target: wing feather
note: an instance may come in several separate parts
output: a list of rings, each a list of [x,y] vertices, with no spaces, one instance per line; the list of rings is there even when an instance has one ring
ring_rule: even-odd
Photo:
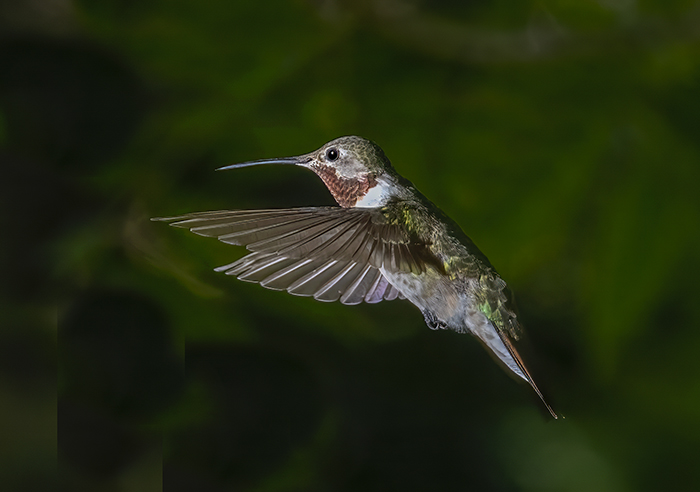
[[[372,303],[406,297],[379,272],[382,268],[419,274],[425,270],[430,261],[425,262],[427,245],[418,241],[399,226],[390,224],[379,209],[353,209],[334,207],[306,207],[293,209],[264,210],[220,211],[196,213],[181,216],[156,219],[169,222],[176,227],[187,228],[199,235],[217,238],[225,243],[246,246],[252,253],[234,262],[214,269],[245,281],[260,283],[263,287],[275,290],[286,290],[294,295],[309,296],[328,302],[338,300],[345,304]]]
[[[313,296],[331,279],[345,268],[346,264],[332,259],[325,261],[322,265],[303,277],[294,282],[287,290],[290,294],[305,296]]]
[[[388,282],[384,276],[379,274],[365,296],[365,302],[370,303],[376,303],[380,302],[383,298],[387,288]]]
[[[255,262],[251,265],[247,267],[245,271],[238,274],[237,277],[240,280],[259,283],[275,272],[286,267],[299,260],[276,256],[269,256]]]
[[[293,283],[300,278],[319,266],[323,260],[307,258],[299,260],[295,258],[293,263],[287,267],[275,272],[264,279],[260,283],[263,287],[275,290],[285,290]]]
[[[393,300],[397,298],[399,293],[398,289],[394,286],[390,284],[389,284],[385,293],[383,297],[385,301],[386,300]]]
[[[349,305],[359,304],[364,301],[366,295],[370,287],[374,282],[376,277],[380,275],[378,270],[367,263],[364,268],[357,276],[355,280],[346,290],[340,299],[341,303]]]
[[[323,265],[328,260],[316,258],[310,258],[301,260],[295,259],[295,263],[283,271],[274,273],[262,281],[261,284],[263,287],[270,288],[274,290],[290,290],[292,285],[294,285],[301,279],[308,276]],[[296,295],[302,295],[301,293]]]
[[[365,265],[359,265],[355,263],[347,263],[345,267],[339,273],[329,280],[314,294],[314,298],[321,301],[332,302],[338,300],[347,289],[356,279],[363,269]]]

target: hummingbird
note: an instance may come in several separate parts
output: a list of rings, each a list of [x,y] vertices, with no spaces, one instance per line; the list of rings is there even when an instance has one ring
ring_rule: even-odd
[[[396,171],[382,149],[372,141],[356,136],[344,136],[331,141],[311,153],[290,157],[256,160],[220,167],[219,171],[266,164],[293,165],[311,170],[321,179],[339,206],[278,209],[210,211],[153,219],[234,245],[246,246],[250,254],[214,270],[264,287],[327,302],[339,301],[347,305],[406,299],[421,310],[428,328],[447,329],[474,335],[506,369],[529,384],[555,419],[557,415],[546,401],[514,345],[521,332],[508,287],[486,257],[459,226]]]

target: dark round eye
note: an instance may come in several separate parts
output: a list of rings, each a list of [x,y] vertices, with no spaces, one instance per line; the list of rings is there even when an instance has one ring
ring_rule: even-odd
[[[339,154],[338,150],[334,148],[327,149],[326,156],[329,161],[334,161],[338,159],[339,155]]]

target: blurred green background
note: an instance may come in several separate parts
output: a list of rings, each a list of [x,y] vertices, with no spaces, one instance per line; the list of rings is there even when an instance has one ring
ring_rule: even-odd
[[[426,490],[569,491],[697,490],[700,483],[700,386],[698,302],[700,198],[700,3],[689,0],[510,1],[344,0],[234,1],[27,0],[0,4],[0,195],[3,199],[0,316],[0,480],[8,490],[61,490],[84,491],[422,491]],[[351,307],[289,296],[214,273],[212,269],[242,256],[245,251],[148,221],[149,217],[218,209],[285,207],[334,204],[320,180],[302,168],[262,167],[215,174],[214,168],[243,160],[300,154],[346,133],[362,135],[381,144],[396,168],[469,233],[513,288],[532,348],[533,366],[565,420],[549,421],[530,389],[511,380],[470,336],[428,330],[419,311],[404,300]]]

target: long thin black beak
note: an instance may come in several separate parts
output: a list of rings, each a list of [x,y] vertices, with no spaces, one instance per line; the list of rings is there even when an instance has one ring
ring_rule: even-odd
[[[253,166],[257,165],[268,164],[298,165],[305,164],[311,160],[308,156],[294,156],[296,157],[277,158],[263,159],[254,161],[250,161],[226,166],[216,169],[217,171],[234,169]]]

